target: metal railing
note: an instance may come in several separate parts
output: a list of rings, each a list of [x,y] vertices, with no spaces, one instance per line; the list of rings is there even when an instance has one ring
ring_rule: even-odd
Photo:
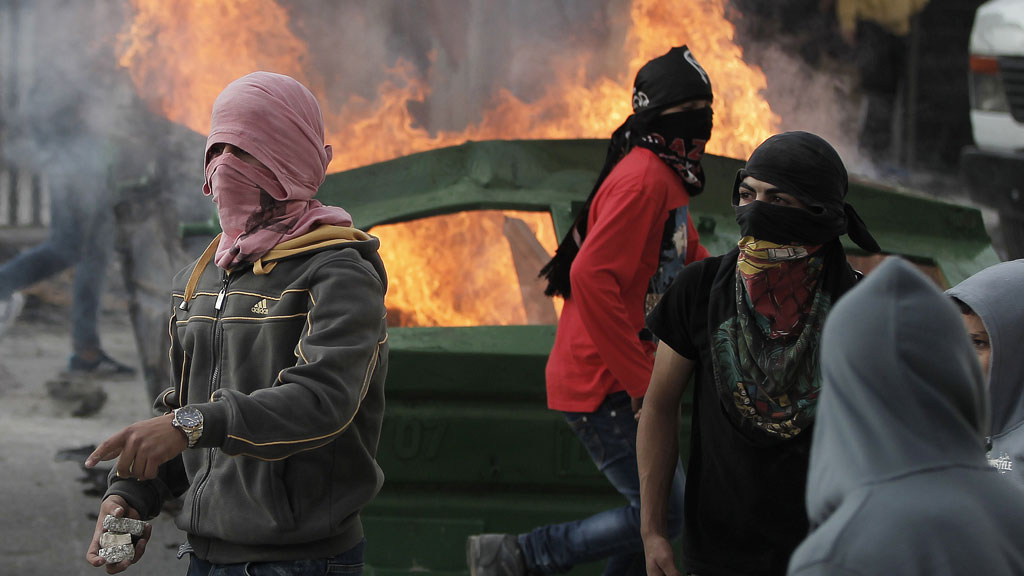
[[[50,200],[45,178],[36,173],[10,166],[0,166],[0,227],[31,227],[48,226],[50,222]]]

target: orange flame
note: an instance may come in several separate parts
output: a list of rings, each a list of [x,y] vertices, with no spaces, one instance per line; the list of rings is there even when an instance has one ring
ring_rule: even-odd
[[[138,93],[150,106],[174,122],[184,125],[204,135],[208,133],[213,102],[222,89],[233,80],[256,70],[265,70],[287,74],[314,89],[301,64],[308,60],[306,44],[294,36],[287,27],[288,13],[273,0],[262,0],[225,2],[220,0],[132,0],[135,16],[130,27],[121,37],[120,65],[127,68]]]
[[[469,140],[504,139],[606,138],[630,114],[632,75],[647,61],[678,45],[687,44],[711,77],[715,94],[715,130],[707,151],[742,158],[774,131],[779,121],[761,95],[767,83],[760,69],[747,65],[733,39],[734,27],[725,17],[725,0],[691,0],[685,3],[660,0],[632,0],[625,53],[629,55],[628,70],[617,77],[592,77],[581,63],[560,71],[543,96],[527,103],[505,89],[499,91],[488,104],[479,123],[458,132],[429,132],[417,124],[407,103],[426,101],[431,89],[408,63],[400,62],[387,72],[372,101],[355,97],[334,103],[323,88],[324,79],[311,68],[307,45],[289,30],[287,12],[273,0],[131,0],[135,15],[130,28],[123,33],[120,64],[127,69],[142,99],[168,118],[205,135],[214,98],[230,81],[256,69],[285,73],[304,83],[317,95],[324,112],[327,142],[359,142],[357,149],[336,147],[331,171],[335,172]],[[456,215],[376,228],[392,276],[388,307],[399,310],[402,325],[450,325],[522,323],[528,320],[507,242],[501,240],[501,214],[487,213],[478,216]],[[505,213],[525,221],[549,254],[557,244],[548,215]],[[486,236],[454,242],[455,229],[460,236],[475,232]],[[443,250],[416,253],[425,246],[443,246]],[[463,280],[448,280],[457,267]]]
[[[459,212],[413,222],[379,226],[372,231],[381,239],[380,254],[393,278],[388,291],[389,322],[409,326],[454,326],[527,324],[528,320],[513,260],[515,255],[503,232],[505,218],[516,218],[523,221],[548,253],[553,253],[557,245],[551,219],[547,214],[509,211]],[[409,251],[409,246],[419,246],[419,250]]]
[[[417,125],[406,103],[426,100],[431,91],[407,63],[399,62],[379,85],[375,101],[352,98],[339,104],[330,101],[315,70],[307,70],[308,47],[289,30],[287,12],[273,0],[132,0],[136,18],[122,39],[121,65],[127,68],[141,96],[170,119],[203,134],[208,133],[210,112],[215,97],[231,80],[258,69],[289,74],[310,87],[323,105],[328,142],[361,142],[360,150],[340,150],[330,170],[339,171],[468,140],[531,138],[606,138],[630,113],[632,75],[645,62],[675,45],[688,44],[712,78],[716,96],[715,130],[708,152],[744,158],[779,122],[760,93],[767,85],[761,69],[747,65],[733,39],[733,25],[724,17],[724,0],[692,0],[687,3],[652,0],[633,0],[631,11],[632,24],[626,40],[630,71],[620,77],[589,80],[583,66],[564,71],[542,98],[526,103],[504,89],[497,94],[479,124],[460,132],[431,133]]]

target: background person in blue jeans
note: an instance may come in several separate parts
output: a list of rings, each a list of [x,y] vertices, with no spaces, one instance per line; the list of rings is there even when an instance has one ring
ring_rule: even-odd
[[[703,191],[704,177],[700,161],[712,129],[711,85],[707,75],[688,48],[682,45],[645,64],[637,74],[632,95],[633,113],[611,137],[605,164],[590,197],[549,264],[540,272],[548,279],[548,295],[562,295],[565,302],[546,369],[548,407],[562,413],[600,471],[626,500],[626,505],[579,520],[538,527],[525,534],[487,534],[472,536],[467,540],[467,560],[472,576],[562,573],[579,564],[607,559],[605,575],[644,574],[643,546],[640,533],[640,482],[637,471],[636,418],[652,374],[654,344],[644,326],[644,314],[670,284],[673,275],[685,265],[705,255],[688,212],[689,198]],[[668,506],[669,523],[678,531],[682,520],[684,472],[677,457]]]
[[[112,180],[112,171],[120,153],[114,140],[88,124],[88,117],[97,107],[88,94],[66,89],[64,78],[51,70],[40,74],[33,88],[31,103],[23,106],[30,108],[18,122],[19,139],[4,152],[19,164],[45,174],[50,193],[51,218],[49,239],[0,265],[0,334],[14,322],[23,305],[23,297],[18,291],[74,267],[71,314],[71,354],[68,365],[69,372],[106,376],[131,377],[137,370],[113,359],[102,350],[98,324],[102,295],[116,236],[113,207],[116,198]]]
[[[583,444],[599,469],[618,492],[627,498],[628,506],[601,512],[582,520],[539,527],[517,538],[526,556],[531,559],[531,566],[555,568],[555,572],[563,572],[578,564],[607,558],[605,575],[643,574],[643,554],[636,551],[642,547],[639,516],[640,488],[637,472],[636,438],[637,426],[629,395],[625,391],[610,394],[596,411],[588,413],[565,413],[566,421]],[[685,477],[681,462],[677,462],[669,511],[670,523],[681,524]]]

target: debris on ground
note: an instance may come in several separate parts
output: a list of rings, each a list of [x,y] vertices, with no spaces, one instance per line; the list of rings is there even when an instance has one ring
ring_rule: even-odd
[[[65,409],[74,417],[88,417],[100,411],[105,403],[108,396],[99,383],[93,379],[66,374],[62,374],[57,377],[46,382],[46,389],[49,396],[61,407]]]

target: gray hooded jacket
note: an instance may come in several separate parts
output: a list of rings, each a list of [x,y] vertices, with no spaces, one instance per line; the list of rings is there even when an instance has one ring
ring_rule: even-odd
[[[891,574],[933,576],[961,574],[1024,575],[1024,490],[1000,477],[985,459],[985,437],[988,427],[987,399],[978,363],[955,306],[925,276],[905,261],[891,257],[839,302],[824,326],[822,350],[823,386],[813,438],[808,478],[807,507],[813,531],[790,558],[790,576]]]
[[[1024,260],[1015,260],[986,268],[946,292],[968,305],[981,319],[989,335],[991,355],[988,379],[991,401],[991,449],[988,460],[1008,477],[1024,487],[1024,357],[1018,348],[1024,340],[1024,300],[1020,291],[1024,284]]]

